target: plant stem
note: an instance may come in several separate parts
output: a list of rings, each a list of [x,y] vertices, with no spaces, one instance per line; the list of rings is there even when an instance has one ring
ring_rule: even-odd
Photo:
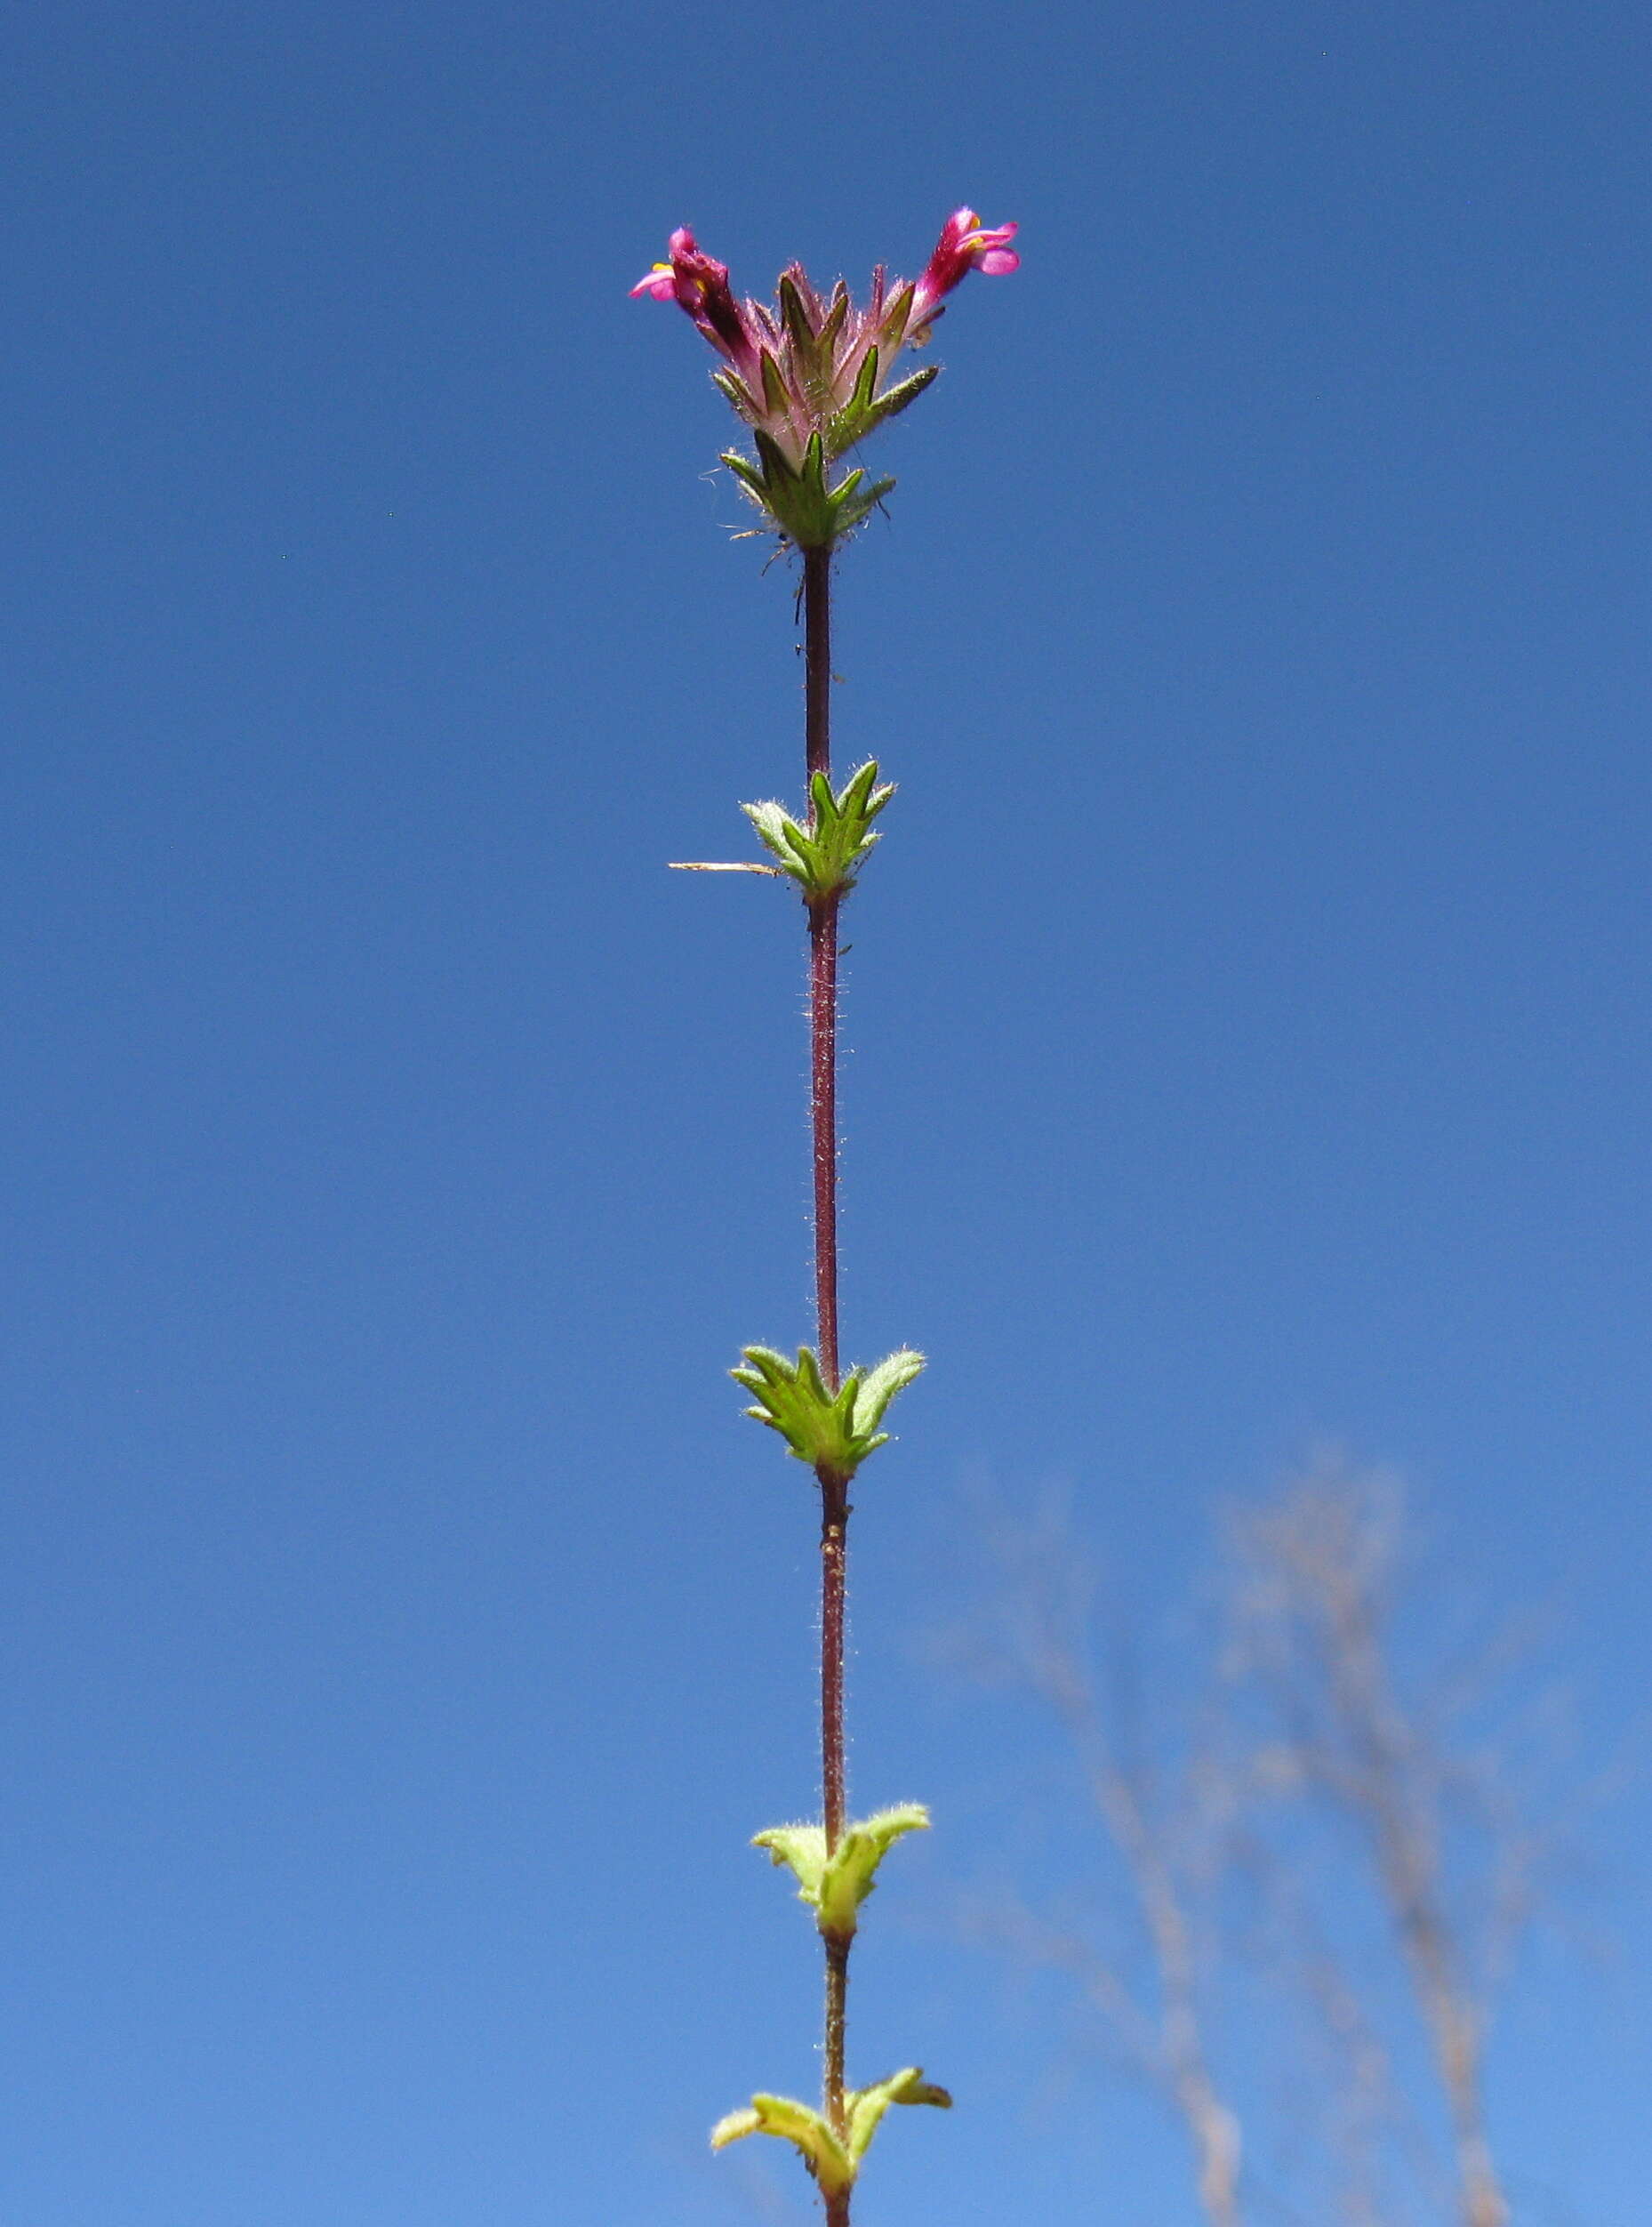
[[[809,908],[809,994],[815,1294],[820,1366],[830,1390],[836,1393],[840,1380],[838,1315],[837,1160],[837,963],[840,897],[835,895]],[[844,1662],[846,1579],[847,1482],[829,1469],[817,1472],[822,1493],[821,1714],[823,1816],[827,1852],[835,1850],[845,1827]],[[830,776],[830,551],[812,549],[803,551],[806,631],[806,751],[807,776]],[[845,2045],[849,1940],[828,1938],[825,1944],[824,2105],[828,2119],[841,2136],[845,2131]],[[849,2227],[849,2191],[827,2203],[827,2227]]]
[[[815,1290],[820,1366],[830,1390],[838,1386],[836,1083],[838,921],[841,897],[835,896],[810,907],[810,1010]],[[804,551],[806,634],[806,758],[808,782],[819,772],[830,780],[830,694],[831,685],[830,550]],[[830,1777],[829,1772],[827,1831],[832,1838]]]

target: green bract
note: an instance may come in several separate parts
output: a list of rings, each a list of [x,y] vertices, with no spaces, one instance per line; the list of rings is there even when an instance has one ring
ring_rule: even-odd
[[[799,1897],[816,1910],[821,1934],[845,1940],[856,1932],[860,1905],[873,1889],[878,1866],[896,1839],[911,1831],[928,1829],[930,1818],[923,1805],[910,1804],[886,1809],[846,1828],[829,1858],[823,1827],[810,1825],[770,1829],[754,1837],[753,1845],[767,1849],[775,1865],[790,1867],[799,1881]]]
[[[827,437],[829,453],[833,456],[840,454],[904,409],[939,375],[940,365],[927,366],[879,395],[875,394],[880,353],[875,345],[867,351],[849,400],[831,417]]]
[[[870,827],[894,793],[894,784],[878,784],[878,764],[871,760],[857,770],[839,794],[834,794],[827,774],[816,771],[810,783],[812,820],[806,827],[790,816],[781,804],[773,801],[742,805],[760,837],[784,870],[799,882],[808,901],[814,904],[845,893],[853,886],[858,867],[881,837]]]
[[[794,466],[772,436],[760,426],[752,433],[759,458],[757,465],[736,451],[725,452],[721,457],[755,502],[789,539],[803,549],[826,549],[861,523],[896,484],[891,478],[864,485],[864,470],[855,467],[834,488],[826,486],[824,444],[819,431],[810,437],[801,466]]]
[[[731,1371],[733,1379],[756,1395],[756,1403],[744,1411],[784,1435],[793,1454],[818,1473],[846,1482],[866,1457],[887,1442],[888,1435],[877,1428],[894,1395],[915,1379],[925,1365],[923,1355],[908,1348],[897,1351],[870,1371],[854,1369],[845,1378],[835,1397],[827,1391],[814,1354],[806,1347],[799,1347],[795,1366],[779,1353],[758,1345],[742,1349],[747,1366]]]

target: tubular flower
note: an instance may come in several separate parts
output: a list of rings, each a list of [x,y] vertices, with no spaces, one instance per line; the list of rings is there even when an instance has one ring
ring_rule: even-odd
[[[691,316],[703,334],[743,377],[750,378],[757,366],[757,346],[749,315],[751,305],[737,303],[730,289],[727,267],[701,252],[689,229],[682,227],[672,235],[669,243],[670,262],[656,265],[631,291],[633,297],[646,293],[658,300],[674,299]]]
[[[702,253],[686,227],[672,233],[667,261],[655,264],[631,290],[633,296],[678,302],[725,361],[712,379],[755,437],[758,462],[730,452],[724,458],[769,522],[802,548],[827,546],[862,520],[894,482],[863,486],[864,472],[853,470],[834,488],[826,485],[826,467],[916,398],[939,373],[935,365],[892,381],[890,372],[905,346],[922,344],[945,296],[975,267],[993,276],[1015,270],[1020,258],[1007,245],[1017,227],[982,228],[974,211],[960,208],[950,218],[921,279],[890,283],[879,266],[865,305],[854,304],[842,280],[823,298],[797,263],[782,273],[773,307],[733,296],[726,267]]]
[[[914,331],[926,330],[939,312],[939,305],[973,269],[979,268],[986,276],[1006,275],[1017,270],[1021,257],[1009,244],[1019,230],[1014,221],[997,228],[983,228],[974,210],[962,206],[949,217],[928,264],[917,286],[912,315]]]

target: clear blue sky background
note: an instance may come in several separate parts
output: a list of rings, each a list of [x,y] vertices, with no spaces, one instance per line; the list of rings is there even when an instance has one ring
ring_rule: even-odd
[[[743,2164],[702,2155],[705,2127],[757,2085],[808,2090],[816,1977],[806,1923],[743,1839],[810,1805],[811,1498],[722,1375],[741,1340],[807,1333],[799,933],[774,884],[669,875],[665,859],[744,855],[737,799],[796,791],[799,710],[790,598],[711,465],[730,429],[687,321],[625,291],[684,220],[757,291],[780,266],[915,269],[954,204],[1022,223],[1021,274],[969,283],[937,338],[947,376],[881,447],[900,492],[841,568],[838,709],[845,759],[876,750],[903,785],[852,922],[846,1126],[847,1342],[864,1358],[910,1339],[934,1359],[860,1494],[854,1773],[861,1803],[926,1797],[942,1828],[880,1896],[855,2038],[860,2073],[920,2056],[961,2102],[890,2128],[863,2197],[864,2227],[1065,2219],[1189,2227],[1180,2155],[1137,2097],[1095,2079],[1076,2130],[1044,2125],[1040,2037],[936,1921],[1014,1725],[957,1706],[914,1661],[975,1474],[1013,1499],[1063,1477],[1114,1578],[1151,1618],[1181,1595],[1214,1513],[1326,1433],[1413,1477],[1465,1604],[1566,1595],[1562,1648],[1601,1748],[1632,1725],[1646,1672],[1648,628],[1652,29],[1637,5],[902,7],[62,4],[7,10],[4,870],[6,1467],[0,1558],[0,2215],[18,2227],[712,2227],[754,2217]],[[1619,1806],[1592,1909],[1616,1965],[1516,1994],[1492,2093],[1510,2171],[1592,2227],[1644,2216],[1645,1791]]]

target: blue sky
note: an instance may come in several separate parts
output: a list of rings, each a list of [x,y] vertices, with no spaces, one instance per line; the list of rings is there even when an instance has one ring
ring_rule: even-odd
[[[1557,1649],[1595,1753],[1631,1738],[1645,1690],[1648,721],[1648,23],[1630,6],[774,9],[79,5],[11,12],[4,715],[6,1493],[0,1545],[0,2208],[20,2227],[715,2227],[760,2215],[743,2166],[703,2157],[704,2127],[756,2086],[808,2086],[816,1976],[805,1925],[743,1841],[812,1801],[810,1488],[748,1424],[724,1372],[742,1340],[807,1334],[798,923],[771,883],[669,875],[666,858],[741,856],[740,799],[795,792],[800,750],[790,575],[749,541],[718,454],[730,430],[687,321],[625,292],[682,221],[755,292],[795,256],[821,277],[918,264],[958,202],[1022,224],[1021,273],[968,284],[936,338],[946,376],[880,446],[898,494],[840,567],[838,742],[902,783],[849,929],[845,1336],[862,1358],[910,1340],[934,1358],[860,1496],[853,1720],[857,1799],[926,1798],[942,1829],[879,1897],[857,2001],[862,2073],[916,2054],[959,2094],[952,2120],[890,2128],[856,2219],[1193,2221],[1175,2139],[1096,2067],[1052,2125],[1048,2042],[942,1916],[990,1848],[989,1797],[1039,1731],[950,1692],[920,1644],[970,1551],[970,1481],[1029,1503],[1051,1482],[1143,1625],[1173,1630],[1216,1515],[1327,1437],[1409,1477],[1462,1612],[1559,1597]],[[1541,2217],[1628,2227],[1643,2178],[1626,2136],[1648,2080],[1644,1786],[1603,1826],[1584,1910],[1603,1961],[1552,1952],[1516,1982],[1491,2087],[1494,2124]]]

